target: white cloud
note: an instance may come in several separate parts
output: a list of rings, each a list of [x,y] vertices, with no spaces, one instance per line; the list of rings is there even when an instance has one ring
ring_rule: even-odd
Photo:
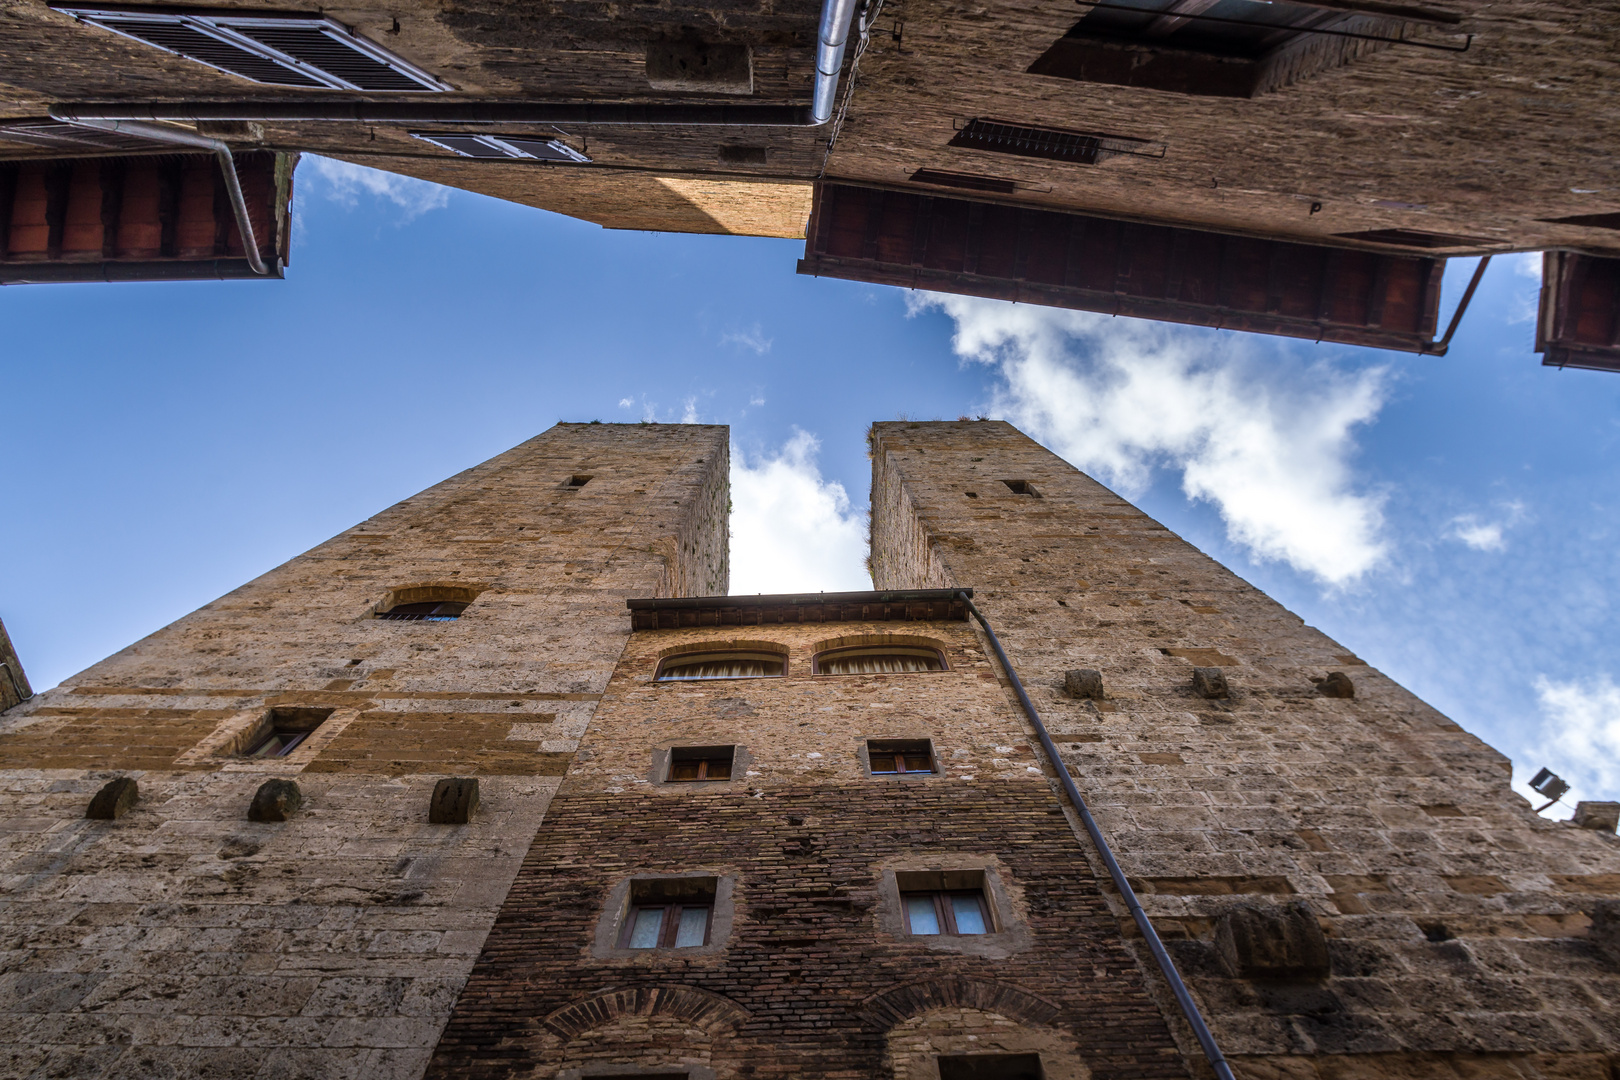
[[[729,331],[722,334],[720,341],[721,345],[734,344],[749,349],[760,355],[764,355],[770,351],[774,339],[765,337],[760,324],[756,322],[750,329],[742,331]]]
[[[403,221],[409,221],[425,213],[448,206],[450,189],[430,182],[389,173],[334,159],[311,155],[305,160],[313,163],[315,173],[326,183],[326,197],[348,208],[356,207],[362,194],[392,202],[404,212]]]
[[[1565,799],[1583,798],[1600,800],[1620,797],[1620,687],[1606,674],[1584,680],[1554,681],[1543,676],[1536,679],[1535,687],[1543,716],[1544,750],[1550,767],[1570,782],[1575,791]]]
[[[686,397],[684,404],[684,409],[680,423],[687,424],[695,424],[699,422],[699,415],[696,406],[696,395]]]
[[[953,347],[963,358],[997,367],[1005,382],[997,388],[992,407],[1072,463],[1129,495],[1141,495],[1161,466],[1180,470],[1185,494],[1217,506],[1231,538],[1260,560],[1279,560],[1334,586],[1351,583],[1385,558],[1380,495],[1354,491],[1349,461],[1355,450],[1353,430],[1374,419],[1386,399],[1386,368],[1344,372],[1324,362],[1305,363],[1274,344],[1264,356],[1250,339],[1096,314],[953,296],[925,295],[912,308],[939,307],[957,322]]]
[[[618,404],[620,408],[631,408],[634,406],[635,402],[633,398],[626,397],[621,399]]]
[[[1514,278],[1507,320],[1510,324],[1527,323],[1538,316],[1543,257],[1541,252],[1525,252],[1506,256],[1512,266]],[[1529,282],[1517,280],[1523,278]]]
[[[814,435],[797,429],[778,455],[749,458],[734,446],[731,467],[731,591],[738,594],[871,589],[865,568],[866,532],[863,516],[854,509],[842,484],[822,479],[816,460],[820,444]]]
[[[761,395],[756,394],[750,398],[749,403],[750,407],[760,407],[766,405],[766,399]]]
[[[1522,503],[1512,502],[1504,505],[1505,515],[1501,521],[1485,521],[1477,514],[1464,514],[1452,519],[1445,535],[1476,550],[1498,552],[1506,549],[1505,530],[1524,519],[1524,507]]]

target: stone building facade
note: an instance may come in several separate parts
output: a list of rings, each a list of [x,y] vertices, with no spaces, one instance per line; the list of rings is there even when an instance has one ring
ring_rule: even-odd
[[[566,424],[393,507],[0,717],[1,1076],[748,1078],[1145,1080],[1210,1073],[1056,776],[1072,774],[1239,1077],[1248,1080],[1384,1077],[1613,1080],[1620,1065],[1620,839],[1613,830],[1540,819],[1510,788],[1506,759],[1144,515],[1004,423],[875,424],[871,593],[734,598],[726,594],[727,441],[724,427]],[[1063,759],[1048,760],[964,600],[969,596],[1000,634]],[[290,780],[303,804],[263,802]]]
[[[125,198],[75,162],[121,158],[111,176],[146,168],[130,157],[174,155],[176,136],[220,138],[238,153],[329,155],[623,228],[806,238],[804,272],[1355,343],[1385,326],[1384,309],[1414,309],[1382,347],[1443,353],[1436,305],[1446,257],[1550,250],[1576,265],[1549,268],[1539,347],[1548,364],[1620,367],[1612,260],[1620,257],[1619,115],[1610,104],[1620,21],[1609,7],[1567,0],[1395,3],[1384,0],[1061,0],[765,0],[718,6],[682,0],[624,6],[518,2],[234,0],[174,7],[11,0],[0,9],[0,280],[108,280],[145,261],[144,275],[205,276],[210,260],[234,276],[243,242],[225,212],[205,244],[141,244],[118,235]],[[837,75],[837,109],[821,124],[808,115],[827,26],[851,26]],[[1077,239],[1061,257],[1032,250],[1025,236],[1090,227],[1123,230],[1123,243]],[[150,200],[126,212],[154,229],[180,216]],[[284,237],[254,233],[274,271],[289,257]],[[111,132],[75,122],[158,121],[160,127]],[[824,232],[835,225],[860,232],[854,247],[838,247]],[[1248,289],[1221,289],[1239,269],[1253,278]],[[865,205],[855,224],[837,209]]]

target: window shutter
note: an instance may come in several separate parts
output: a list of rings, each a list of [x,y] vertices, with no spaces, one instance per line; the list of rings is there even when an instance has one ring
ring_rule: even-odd
[[[411,132],[413,137],[451,151],[463,157],[496,160],[532,160],[573,163],[588,163],[591,159],[558,139],[538,136],[501,136],[467,133]]]

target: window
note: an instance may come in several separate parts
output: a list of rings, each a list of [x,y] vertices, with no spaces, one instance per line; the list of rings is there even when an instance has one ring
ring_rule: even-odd
[[[975,117],[955,133],[948,146],[1089,165],[1120,155],[1163,157],[1166,145],[1145,140],[1100,133],[1090,133],[1010,123]]]
[[[676,878],[637,881],[632,883],[629,909],[619,936],[619,948],[637,950],[693,948],[708,944],[717,884],[715,878]]]
[[[285,757],[307,739],[335,710],[328,708],[273,708],[249,735],[241,756],[262,759]]]
[[[399,604],[375,616],[379,619],[394,621],[455,621],[469,605],[465,602],[453,601],[426,601],[422,602]]]
[[[821,675],[892,674],[945,670],[945,665],[941,654],[935,649],[909,646],[874,646],[832,650],[817,655],[814,662],[814,673]]]
[[[983,176],[923,168],[915,171],[910,178],[911,182],[924,184],[993,192],[1001,194],[1013,194],[1020,188],[1018,182],[1012,179]]]
[[[872,775],[932,774],[936,771],[930,740],[869,740],[867,744],[869,769]]]
[[[1038,1054],[975,1054],[941,1056],[937,1060],[940,1080],[1043,1080],[1044,1074]]]
[[[134,8],[108,8],[61,5],[55,8],[85,22],[260,84],[296,88],[418,92],[451,90],[448,84],[330,18],[257,14],[193,14]]]
[[[714,747],[679,747],[671,749],[669,771],[667,779],[671,782],[695,782],[727,780],[731,779],[735,748],[731,746]]]
[[[1427,249],[1462,247],[1499,246],[1503,241],[1464,235],[1438,233],[1419,230],[1393,228],[1334,234],[1342,238],[1397,246]]]
[[[534,136],[493,135],[469,133],[410,132],[411,136],[450,151],[462,157],[497,160],[523,160],[574,163],[588,163],[592,160],[559,139]],[[577,487],[584,485],[571,483],[567,486]]]
[[[976,890],[938,890],[905,892],[901,893],[908,934],[921,936],[944,935],[981,935],[991,932],[991,922],[982,889]]]
[[[780,654],[739,651],[727,652],[681,654],[663,659],[656,676],[657,681],[690,681],[714,679],[780,677],[786,672],[786,657]]]
[[[577,490],[584,487],[593,479],[593,475],[575,474],[570,477],[563,485],[564,489],[573,490]]]
[[[1028,68],[1030,74],[1207,96],[1252,97],[1348,62],[1367,51],[1366,42],[1397,42],[1406,20],[1279,0],[1085,0],[1092,9]],[[1429,22],[1455,23],[1454,17],[1425,13],[1418,17]]]
[[[1027,480],[1004,480],[1003,484],[1014,494],[1040,498],[1039,491]]]

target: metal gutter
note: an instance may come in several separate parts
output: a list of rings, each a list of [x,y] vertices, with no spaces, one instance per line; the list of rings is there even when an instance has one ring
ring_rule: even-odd
[[[156,141],[207,150],[214,152],[222,171],[247,262],[257,275],[269,275],[270,271],[261,258],[230,148],[224,141],[189,131],[127,118],[55,116],[53,111],[53,118],[69,123]]]
[[[1443,336],[1438,341],[1427,344],[1418,351],[1421,355],[1443,356],[1447,354],[1452,337],[1458,328],[1491,260],[1492,255],[1483,255],[1480,260]]]
[[[972,602],[970,590],[956,590],[957,595],[970,613],[983,628],[993,649],[1084,827],[1098,851],[1114,884],[1144,937],[1182,1012],[1219,1080],[1234,1080],[1232,1071],[1152,924],[1063,762],[1039,714],[988,621]]]

